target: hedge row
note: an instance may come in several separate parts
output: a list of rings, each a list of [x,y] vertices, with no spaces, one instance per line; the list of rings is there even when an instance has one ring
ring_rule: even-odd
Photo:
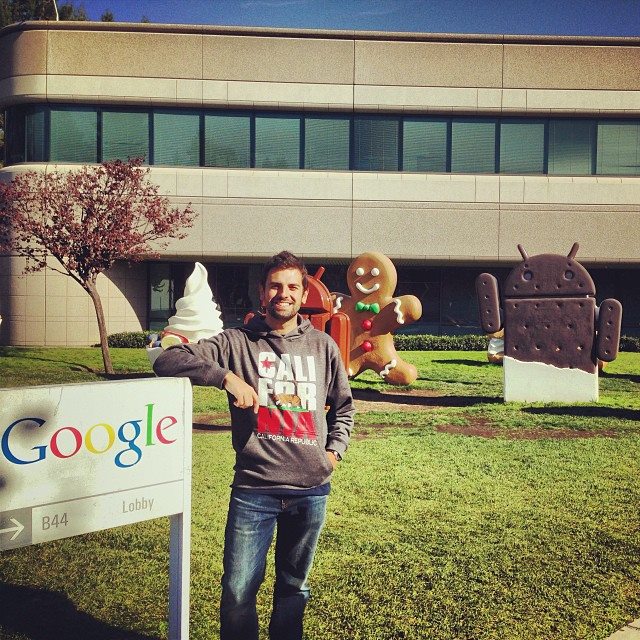
[[[409,335],[399,334],[394,336],[395,349],[407,351],[483,351],[487,349],[488,337],[480,335],[457,335],[453,336],[417,335]],[[124,332],[108,335],[108,343],[110,347],[143,348],[148,344],[150,332]],[[640,337],[622,336],[620,342],[620,351],[640,352]]]

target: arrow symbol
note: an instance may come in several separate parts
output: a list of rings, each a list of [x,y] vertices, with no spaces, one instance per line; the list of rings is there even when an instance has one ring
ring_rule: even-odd
[[[23,531],[24,527],[20,522],[13,518],[10,518],[11,522],[16,526],[0,530],[0,534],[15,531],[14,535],[11,537],[11,541],[15,540],[19,535]]]

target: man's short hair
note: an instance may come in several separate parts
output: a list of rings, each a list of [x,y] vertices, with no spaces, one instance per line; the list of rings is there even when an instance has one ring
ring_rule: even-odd
[[[265,263],[262,270],[261,279],[262,288],[266,286],[268,276],[271,271],[276,270],[289,269],[291,268],[299,270],[302,276],[302,282],[304,291],[308,288],[308,271],[302,260],[288,251],[283,251],[273,256],[269,261]]]

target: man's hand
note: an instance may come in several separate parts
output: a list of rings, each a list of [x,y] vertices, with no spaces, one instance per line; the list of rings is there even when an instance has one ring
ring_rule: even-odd
[[[335,470],[338,464],[338,460],[336,456],[333,451],[326,451],[326,454],[328,458],[332,465],[333,470]]]
[[[259,400],[256,391],[242,379],[230,371],[224,378],[224,389],[236,398],[234,405],[239,408],[253,408],[254,413],[258,414],[259,406]]]

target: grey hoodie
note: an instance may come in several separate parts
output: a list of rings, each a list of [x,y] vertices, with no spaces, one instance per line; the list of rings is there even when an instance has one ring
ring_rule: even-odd
[[[258,415],[251,409],[239,409],[233,405],[234,397],[229,395],[233,447],[237,451],[233,487],[276,491],[314,488],[326,483],[331,476],[332,466],[324,450],[331,449],[343,454],[347,448],[353,421],[354,410],[351,392],[337,346],[330,336],[313,328],[309,321],[298,316],[298,328],[283,336],[271,330],[262,317],[255,316],[246,326],[226,330],[213,338],[168,349],[158,357],[154,364],[154,371],[161,376],[188,376],[193,384],[221,388],[226,374],[231,370],[257,391],[260,405]]]

